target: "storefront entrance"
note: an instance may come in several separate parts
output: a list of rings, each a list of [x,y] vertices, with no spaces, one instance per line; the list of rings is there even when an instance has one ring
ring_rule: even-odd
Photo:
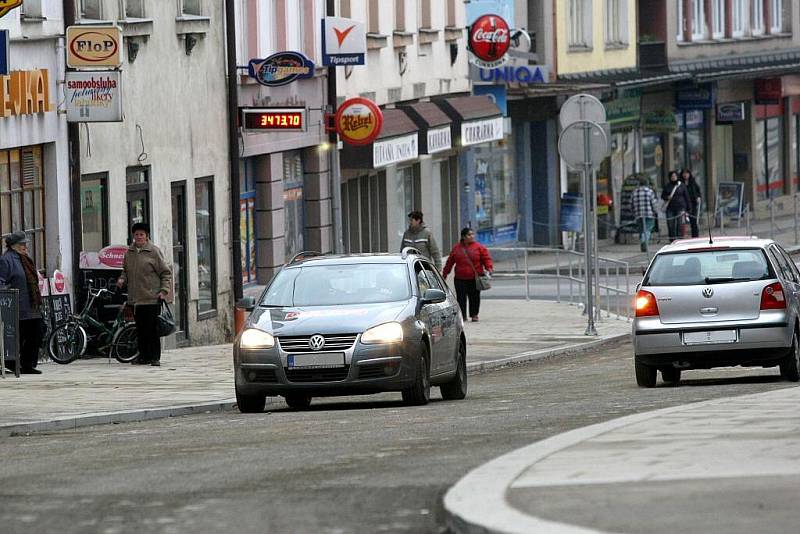
[[[31,241],[29,251],[38,269],[45,269],[45,243],[44,186],[42,145],[0,151],[0,230],[3,236],[15,231],[24,230]]]

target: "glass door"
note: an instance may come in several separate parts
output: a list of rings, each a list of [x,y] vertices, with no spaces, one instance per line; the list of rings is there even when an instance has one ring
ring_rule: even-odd
[[[184,182],[172,184],[171,204],[173,220],[172,225],[173,278],[174,288],[174,312],[177,329],[177,342],[188,340],[187,310],[188,294],[188,286],[186,278],[186,267],[187,263],[186,244],[186,187]]]

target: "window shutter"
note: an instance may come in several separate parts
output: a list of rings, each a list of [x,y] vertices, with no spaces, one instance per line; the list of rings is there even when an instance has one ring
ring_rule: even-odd
[[[21,156],[22,170],[22,188],[30,188],[39,183],[38,176],[38,170],[36,166],[33,151],[30,149],[24,149]]]

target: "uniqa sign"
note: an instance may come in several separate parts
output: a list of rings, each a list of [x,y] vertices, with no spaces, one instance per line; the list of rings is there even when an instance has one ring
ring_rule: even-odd
[[[418,133],[408,135],[384,140],[374,143],[373,148],[373,167],[377,168],[410,160],[418,159]]]
[[[382,127],[383,119],[382,111],[374,102],[362,97],[347,99],[339,108],[334,118],[336,131],[341,136],[343,141],[356,146],[365,145],[373,142],[379,135]]]
[[[532,65],[524,65],[520,66],[505,66],[501,68],[488,69],[482,68],[479,69],[479,79],[483,82],[489,82],[497,84],[504,83],[518,83],[522,84],[545,83],[548,78],[548,73],[544,67]]]
[[[510,29],[506,21],[498,15],[492,14],[487,14],[476,19],[469,29],[468,40],[468,48],[472,55],[471,61],[478,66],[484,68],[494,68],[504,64],[507,60],[506,54],[510,47],[511,42],[510,35]]]
[[[286,51],[274,54],[265,59],[251,59],[248,64],[248,72],[250,77],[256,80],[259,84],[267,86],[280,86],[288,84],[298,79],[313,77],[315,67],[314,63],[300,52]]]
[[[53,111],[55,107],[51,104],[49,90],[49,73],[47,69],[39,69],[28,71],[13,71],[8,75],[0,75],[0,118],[15,116],[28,115]]]
[[[109,68],[115,68],[121,66],[121,51],[122,33],[120,28],[116,26],[69,26],[66,33],[67,45],[67,67],[72,68],[98,67]]]

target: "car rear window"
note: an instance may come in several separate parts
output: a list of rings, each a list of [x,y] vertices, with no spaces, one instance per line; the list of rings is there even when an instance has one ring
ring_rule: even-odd
[[[406,264],[366,264],[352,264],[305,266],[298,268],[283,269],[275,278],[261,300],[261,306],[282,307],[323,306],[380,303],[406,300],[410,298],[410,283]]]
[[[766,257],[762,249],[726,249],[710,251],[691,251],[663,254],[656,257],[643,282],[647,286],[664,286],[709,284],[738,282],[769,279],[774,277]]]

